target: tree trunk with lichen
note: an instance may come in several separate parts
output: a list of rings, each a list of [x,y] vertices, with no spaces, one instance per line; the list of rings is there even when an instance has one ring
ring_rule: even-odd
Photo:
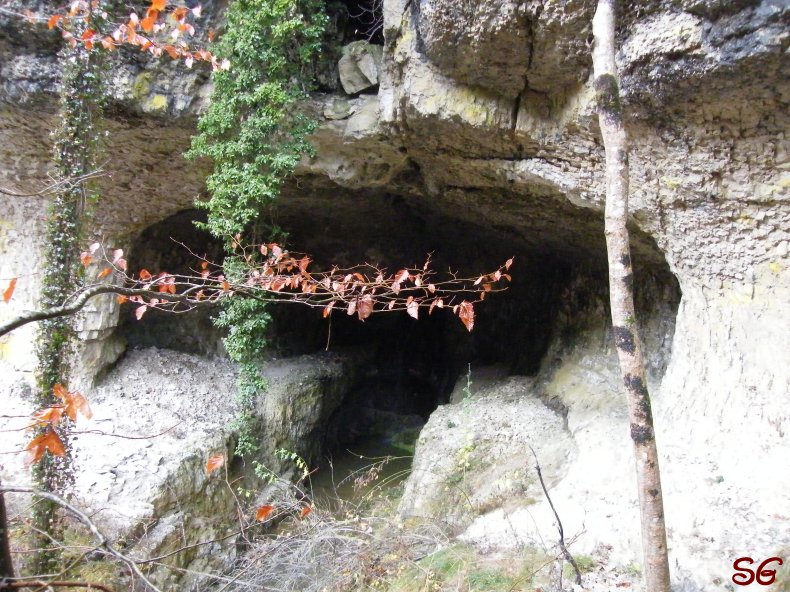
[[[615,0],[599,0],[593,23],[594,45],[593,53],[594,81],[601,132],[605,149],[606,185],[605,230],[608,257],[610,298],[614,337],[629,411],[631,436],[635,454],[640,505],[645,585],[647,592],[670,592],[669,566],[659,462],[641,341],[638,333],[633,295],[633,275],[627,226],[629,183],[628,146],[620,101],[615,62]]]

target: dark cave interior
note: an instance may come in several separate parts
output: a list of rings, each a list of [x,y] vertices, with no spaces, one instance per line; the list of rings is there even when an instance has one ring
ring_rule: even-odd
[[[306,192],[271,213],[271,219],[288,232],[287,245],[314,258],[316,270],[368,262],[392,271],[401,267],[421,267],[430,252],[436,272],[451,269],[468,278],[494,269],[515,255],[510,288],[476,305],[475,329],[470,333],[450,310],[437,310],[416,320],[401,312],[375,314],[363,322],[341,310],[324,319],[320,310],[292,304],[271,307],[271,351],[276,358],[329,351],[363,351],[367,365],[327,429],[327,448],[343,446],[370,435],[382,418],[406,417],[411,424],[424,421],[437,406],[448,402],[459,378],[465,377],[468,369],[494,365],[505,367],[510,375],[537,375],[553,341],[563,339],[557,321],[561,302],[572,300],[581,311],[590,304],[584,301],[605,295],[607,278],[602,231],[598,244],[584,244],[596,233],[564,223],[535,232],[453,217],[451,209],[436,209],[429,201],[381,192],[336,191],[330,198]],[[188,209],[146,229],[135,242],[130,255],[133,267],[180,272],[195,266],[195,254],[219,261],[222,256],[221,244],[192,224],[204,214]],[[180,316],[150,310],[141,321],[134,320],[132,308],[125,305],[119,331],[131,348],[155,346],[205,355],[223,355],[222,332],[210,323],[215,311],[204,309]],[[670,308],[676,308],[680,292],[659,251],[638,231],[633,248],[638,287],[642,276],[667,287]],[[636,296],[641,311],[665,305]],[[601,224],[600,217],[584,214],[576,224]],[[573,236],[583,237],[574,245]]]

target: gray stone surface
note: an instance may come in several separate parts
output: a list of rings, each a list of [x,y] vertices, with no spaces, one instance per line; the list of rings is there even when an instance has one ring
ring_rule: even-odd
[[[341,84],[345,92],[351,96],[362,91],[376,86],[379,82],[379,74],[382,58],[382,47],[363,41],[356,41],[342,48],[342,56],[338,63],[338,67]]]
[[[655,410],[665,475],[668,525],[675,581],[708,592],[727,579],[733,553],[746,547],[756,555],[771,556],[787,545],[790,478],[782,468],[790,454],[790,368],[786,362],[790,321],[790,71],[787,3],[774,0],[648,0],[630,3],[621,15],[618,58],[631,145],[631,226],[641,231],[634,248],[649,268],[666,260],[683,293],[678,309],[661,312],[677,327],[674,332],[653,328],[654,352],[672,346],[654,383]],[[330,113],[316,134],[317,156],[305,159],[288,194],[367,226],[376,217],[370,194],[426,205],[441,216],[525,240],[524,257],[561,256],[568,264],[589,265],[602,262],[603,157],[589,82],[588,31],[594,2],[414,2],[386,0],[379,94],[348,100],[354,114],[343,120]],[[111,135],[104,195],[96,214],[97,234],[125,248],[140,230],[187,206],[202,192],[203,167],[184,163],[180,158],[208,87],[198,78],[137,64],[117,69],[120,107],[108,125]],[[567,428],[578,456],[567,459],[554,491],[570,524],[587,524],[579,546],[611,545],[610,561],[625,563],[638,557],[630,453],[605,334],[577,326],[559,364],[549,355],[542,385],[568,408]],[[0,114],[0,185],[19,191],[39,188],[46,177],[52,112],[53,50],[42,37],[10,33],[0,46],[3,105]],[[0,198],[0,278],[20,277],[16,298],[0,314],[7,315],[33,305],[43,199]],[[467,535],[491,546],[507,542],[508,521],[520,521],[500,508],[471,525]],[[0,354],[20,376],[31,369],[31,330],[23,330],[0,343]],[[112,310],[96,311],[95,336],[112,332]],[[339,186],[351,196],[339,210],[332,200]],[[524,410],[546,414],[531,395]],[[170,118],[158,118],[151,108],[163,105]],[[319,115],[328,97],[318,97]],[[91,359],[112,359],[95,352]]]

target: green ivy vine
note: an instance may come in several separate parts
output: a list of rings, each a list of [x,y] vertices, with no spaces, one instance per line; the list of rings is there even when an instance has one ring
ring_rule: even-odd
[[[59,94],[58,123],[54,133],[53,165],[61,185],[48,208],[42,259],[40,306],[47,308],[60,305],[81,286],[83,278],[79,257],[79,247],[85,218],[89,205],[97,197],[81,178],[95,171],[99,133],[96,127],[103,99],[102,69],[98,56],[81,45],[63,48],[60,53],[61,77]],[[67,386],[75,338],[71,316],[41,321],[35,343],[37,366],[34,406],[41,409],[60,402],[53,395],[53,387],[59,383]],[[33,548],[37,550],[32,562],[33,573],[54,573],[59,565],[59,554],[52,544],[50,537],[60,540],[60,527],[53,502],[39,498],[32,511],[33,535]],[[59,457],[48,453],[32,467],[33,479],[39,489],[65,496],[74,478],[69,441],[69,419],[65,419],[55,428],[66,449],[66,455]],[[73,34],[78,37],[88,28],[101,26],[97,19],[74,20],[71,24]]]
[[[230,69],[216,71],[213,76],[214,88],[210,107],[200,121],[188,158],[208,157],[213,163],[213,171],[206,180],[210,199],[197,205],[207,211],[207,221],[202,227],[226,243],[225,276],[233,278],[242,273],[242,262],[233,253],[234,237],[245,233],[250,240],[261,240],[263,233],[273,231],[261,224],[259,215],[279,194],[284,181],[291,175],[303,155],[312,153],[307,137],[315,130],[316,122],[301,108],[312,84],[315,63],[321,51],[322,37],[327,21],[323,0],[234,0],[226,11],[227,22],[214,51],[217,58],[230,60]],[[265,387],[258,364],[266,342],[266,329],[269,319],[265,304],[238,295],[225,300],[216,324],[229,330],[225,343],[229,356],[239,364],[238,396],[241,410],[235,426],[239,433],[236,454],[248,455],[257,448],[253,432],[253,403]]]

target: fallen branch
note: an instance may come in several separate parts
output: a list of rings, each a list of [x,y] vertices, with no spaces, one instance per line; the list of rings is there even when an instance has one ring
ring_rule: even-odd
[[[111,588],[101,584],[92,582],[68,581],[46,581],[35,580],[22,582],[20,581],[5,583],[0,582],[0,590],[6,590],[30,588],[39,588],[46,591],[50,588],[66,587],[77,588],[86,588],[90,590],[99,590],[105,592],[114,592]]]

